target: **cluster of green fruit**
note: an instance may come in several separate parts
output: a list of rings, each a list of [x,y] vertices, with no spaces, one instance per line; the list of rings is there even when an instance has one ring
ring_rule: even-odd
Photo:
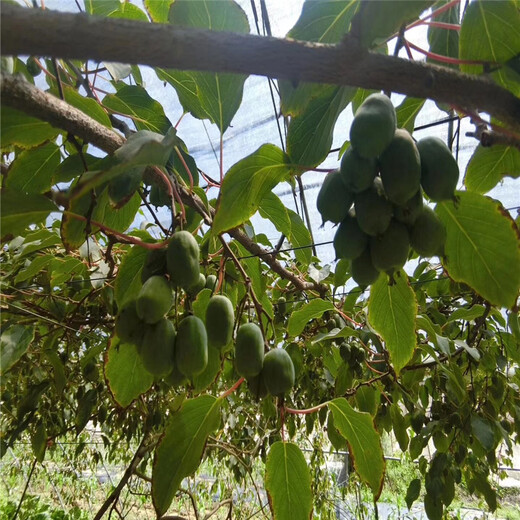
[[[282,396],[293,387],[295,380],[295,371],[292,359],[284,349],[274,348],[265,353],[264,340],[260,327],[252,322],[240,326],[237,333],[235,344],[235,366],[239,375],[246,378],[250,391],[257,400],[269,394],[276,396]]]
[[[356,343],[352,342],[343,341],[339,347],[340,355],[342,359],[358,377],[361,377],[363,373],[363,363],[366,358],[366,352],[364,348],[360,345]]]
[[[376,281],[381,271],[391,274],[401,268],[406,263],[411,247],[423,257],[442,256],[446,234],[443,224],[431,208],[423,204],[423,192],[434,202],[453,199],[459,175],[458,166],[448,147],[437,137],[427,137],[415,142],[407,130],[397,128],[397,119],[395,110],[388,96],[376,93],[366,98],[357,111],[350,129],[350,146],[342,157],[340,168],[327,175],[318,195],[317,207],[324,221],[330,221],[339,225],[334,238],[335,257],[351,260],[352,278],[361,286],[368,286]]]
[[[128,302],[120,311],[116,319],[115,326],[116,333],[122,342],[136,345],[144,366],[150,373],[157,377],[163,377],[171,386],[176,386],[199,374],[206,368],[208,361],[208,345],[220,348],[228,344],[231,338],[234,321],[234,312],[232,304],[226,297],[216,295],[211,298],[207,308],[206,324],[196,316],[188,315],[181,319],[176,330],[173,322],[166,317],[174,302],[174,289],[182,289],[189,294],[195,294],[208,283],[215,285],[216,279],[207,280],[199,270],[200,251],[196,240],[188,231],[178,231],[173,236],[166,249],[151,250],[148,254],[141,272],[141,276],[143,284],[136,298]]]

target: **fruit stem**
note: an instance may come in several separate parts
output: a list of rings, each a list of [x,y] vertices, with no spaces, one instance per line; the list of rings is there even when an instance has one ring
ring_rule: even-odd
[[[422,25],[425,25],[438,28],[457,31],[460,31],[461,27],[459,24],[448,23],[444,22],[432,21],[423,21]]]
[[[174,147],[176,153],[181,161],[190,180],[190,192],[193,192],[194,183],[192,175],[190,170],[186,163],[184,158],[181,153],[178,146]]]
[[[245,380],[245,378],[241,377],[235,384],[219,396],[220,399],[223,399],[227,397],[236,391]]]
[[[299,414],[304,415],[314,413],[318,411],[329,404],[328,400],[327,402],[321,404],[311,408],[302,410],[294,409],[286,407],[284,407],[284,411],[287,413],[294,414]]]
[[[445,56],[425,50],[409,41],[405,39],[406,45],[429,58],[438,62],[451,64],[458,65],[462,64],[475,65],[497,65],[493,62],[484,61],[480,60],[462,60],[457,58],[453,58]]]
[[[461,0],[453,0],[433,11],[422,19],[417,20],[406,27],[406,31],[412,28],[422,24],[427,20],[436,16],[450,9],[454,6],[460,3]]]

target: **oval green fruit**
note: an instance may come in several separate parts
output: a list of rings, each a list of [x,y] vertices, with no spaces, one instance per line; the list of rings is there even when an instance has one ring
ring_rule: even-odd
[[[398,221],[409,226],[413,224],[421,212],[423,208],[423,200],[422,191],[420,187],[417,192],[403,205],[394,207],[394,218]]]
[[[153,249],[148,251],[142,268],[141,275],[141,280],[143,284],[151,277],[155,275],[165,275],[167,271],[166,260],[166,249]]]
[[[226,296],[220,295],[215,295],[210,298],[207,306],[205,316],[208,341],[208,345],[221,349],[231,342],[235,317],[232,302]]]
[[[189,295],[193,297],[197,295],[201,290],[205,288],[206,281],[206,277],[203,273],[199,273],[199,278],[196,284],[187,288],[186,290]]]
[[[235,345],[235,364],[238,374],[246,378],[258,375],[262,370],[264,359],[264,339],[260,327],[253,323],[247,323],[239,327],[236,338]]]
[[[150,324],[157,323],[170,309],[173,303],[173,292],[168,282],[165,277],[156,275],[149,278],[142,286],[136,300],[136,308],[138,316],[146,323]]]
[[[352,147],[354,147],[360,156],[366,158],[373,158],[379,156],[390,143],[395,133],[397,122],[396,113],[391,101],[386,95],[379,93],[374,93],[367,97],[357,110],[350,129],[350,140]]]
[[[369,236],[361,230],[355,216],[349,213],[341,223],[338,228],[335,234],[333,243],[336,255],[336,259],[353,259],[359,256],[364,250],[368,243]]]
[[[156,208],[166,206],[171,206],[172,201],[165,187],[161,184],[153,183],[150,190],[149,197],[150,204],[156,207]]]
[[[288,353],[284,349],[276,348],[271,350],[265,355],[264,364],[262,371],[262,376],[269,393],[274,396],[281,396],[293,387],[295,380],[295,372],[292,360]]]
[[[362,231],[371,236],[379,235],[385,231],[390,223],[393,212],[392,204],[388,200],[385,195],[380,177],[376,177],[371,187],[363,192],[356,194],[354,204],[357,221]]]
[[[164,378],[164,382],[173,388],[176,388],[183,385],[187,383],[188,381],[187,377],[179,371],[177,367],[174,362],[172,371]]]
[[[188,231],[177,231],[172,237],[167,250],[167,268],[171,281],[174,286],[186,289],[196,284],[199,278],[199,264],[200,252],[198,244],[195,238]]]
[[[147,325],[139,351],[140,357],[146,370],[157,377],[162,377],[167,375],[174,369],[174,350],[176,335],[174,326],[172,322],[165,318],[152,325]]]
[[[407,262],[410,246],[410,240],[408,231],[405,225],[393,220],[386,231],[381,235],[376,237],[372,237],[370,241],[370,250],[373,267],[381,271],[391,271],[400,269]]]
[[[459,170],[458,165],[449,148],[440,138],[432,136],[418,140],[417,147],[420,153],[421,165],[421,185],[424,191],[430,199],[437,202],[439,201],[453,199],[455,190],[459,179]]]
[[[207,276],[205,286],[206,288],[212,290],[210,291],[214,291],[216,288],[217,282],[218,280],[216,275],[212,274],[211,274]]]
[[[442,256],[444,252],[444,246],[446,239],[446,230],[442,222],[432,209],[427,206],[425,206],[412,227],[410,234],[410,242],[413,249],[420,255],[425,257]]]
[[[346,216],[354,200],[354,194],[347,189],[342,176],[339,170],[334,170],[326,175],[317,197],[317,208],[321,215],[323,222],[328,221],[335,223],[340,223]]]
[[[128,343],[136,345],[140,345],[144,334],[145,322],[139,318],[136,308],[136,300],[131,300],[123,306],[115,320],[115,331],[117,335],[123,343]]]
[[[199,374],[206,368],[208,361],[208,354],[207,333],[203,322],[197,316],[187,316],[179,323],[175,346],[175,358],[177,367],[179,371],[189,378]]]
[[[404,129],[397,129],[391,142],[381,155],[379,159],[380,171],[382,182],[387,198],[395,204],[400,205],[405,204],[419,190],[421,177],[421,166],[419,152],[415,143],[409,132]]]
[[[263,378],[262,373],[261,373],[256,376],[253,376],[247,379],[247,385],[249,390],[253,396],[255,400],[259,400],[263,398],[268,395],[268,391],[266,387],[265,382]]]
[[[348,190],[354,193],[358,193],[368,189],[371,185],[378,172],[378,166],[375,158],[362,158],[352,146],[347,149],[342,158],[340,168],[340,172],[343,176],[343,180]]]
[[[351,269],[351,274],[353,279],[360,287],[364,288],[370,285],[376,281],[380,275],[380,271],[373,266],[369,247],[367,247],[360,256],[352,260]]]

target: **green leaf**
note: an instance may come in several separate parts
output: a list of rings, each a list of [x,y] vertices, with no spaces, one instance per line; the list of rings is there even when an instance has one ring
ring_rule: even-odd
[[[120,5],[120,0],[85,0],[85,8],[87,13],[93,15],[103,16],[107,16],[118,9]]]
[[[144,4],[147,11],[154,22],[161,23],[167,23],[169,10],[173,0],[144,0]]]
[[[416,117],[422,108],[426,100],[422,99],[406,97],[398,107],[396,107],[397,123],[397,128],[404,128],[412,134],[414,130]]]
[[[180,88],[183,94],[179,94],[179,98],[185,110],[191,112],[194,117],[207,118],[217,125],[221,133],[225,132],[241,103],[244,83],[247,76],[225,73],[180,72],[168,70],[165,77],[176,88]],[[239,5],[231,0],[225,0],[217,2],[206,0],[194,2],[190,0],[176,0],[171,7],[169,15],[170,23],[175,26],[210,29],[214,31],[228,31],[238,33],[249,33],[249,25],[246,14]],[[187,86],[182,85],[187,82]]]
[[[396,439],[402,452],[406,452],[408,447],[409,439],[406,426],[405,420],[399,408],[399,403],[393,403],[390,408],[390,414],[392,422],[393,431]]]
[[[506,175],[517,179],[520,175],[520,150],[516,147],[498,144],[491,147],[484,147],[479,144],[472,156],[468,164],[464,180],[464,184],[468,190],[483,194],[494,188]]]
[[[381,336],[385,342],[394,368],[398,374],[411,358],[416,345],[415,330],[415,319],[417,312],[417,304],[414,291],[409,285],[407,275],[403,270],[394,275],[395,283],[390,285],[386,276],[379,277],[377,281],[372,285],[370,295],[368,310],[369,310],[368,319],[371,325]]]
[[[265,486],[274,520],[308,520],[312,514],[312,503],[311,480],[308,463],[297,445],[289,442],[277,441],[271,447],[265,464]]]
[[[142,200],[139,194],[136,192],[124,206],[116,209],[111,206],[107,187],[99,197],[95,208],[92,215],[92,219],[103,224],[108,227],[117,231],[122,232],[126,231],[131,226],[140,207]]]
[[[297,213],[287,208],[287,210],[291,223],[291,231],[287,238],[293,247],[295,256],[298,262],[304,267],[308,266],[312,257],[312,248],[308,247],[312,242],[311,236],[309,231],[302,219]]]
[[[461,60],[478,60],[491,63],[491,67],[495,68],[497,64],[504,64],[520,52],[520,13],[515,1],[511,0],[498,1],[478,0],[469,4],[465,12],[460,31],[459,54]],[[478,65],[460,64],[462,72],[480,74],[484,72],[484,65]],[[504,67],[493,74],[497,82],[507,88],[509,83]]]
[[[279,198],[272,192],[268,192],[262,199],[259,208],[260,215],[264,218],[271,221],[278,231],[288,237],[291,233],[291,221],[287,209]]]
[[[47,143],[45,145],[20,153],[12,164],[9,170],[6,183],[6,187],[28,194],[37,194],[46,192],[51,189],[54,173],[60,162],[60,149],[55,143]]]
[[[126,408],[136,399],[142,394],[146,392],[153,384],[153,375],[146,370],[137,351],[137,346],[130,344],[122,344],[117,337],[112,337],[105,359],[105,375],[108,387],[114,399],[121,407]]]
[[[223,401],[210,395],[205,395],[192,399],[186,400],[179,411],[173,414],[165,433],[156,449],[152,474],[152,494],[154,506],[159,517],[167,511],[183,479],[191,474],[196,470],[200,463],[207,437],[219,427],[220,421],[220,408]]]
[[[29,224],[36,224],[42,222],[52,211],[56,211],[57,208],[52,201],[40,194],[33,194],[27,195],[15,190],[5,189],[1,189],[1,212],[0,227],[2,236],[12,235],[15,236],[23,232]]]
[[[472,431],[474,435],[482,446],[486,451],[490,451],[494,448],[495,444],[494,435],[494,431],[490,424],[485,420],[479,417],[478,415],[472,414],[471,419],[471,425]]]
[[[45,142],[53,139],[59,134],[60,130],[51,126],[50,124],[29,116],[22,112],[6,106],[1,106],[2,115],[0,123],[1,133],[2,138],[1,143],[2,150],[8,149],[14,146],[25,148],[31,148]]]
[[[138,7],[134,5],[129,2],[125,2],[120,4],[117,10],[111,13],[110,13],[109,17],[114,18],[121,18],[141,21],[148,22],[149,20],[145,13]]]
[[[476,304],[468,308],[461,308],[457,309],[450,314],[447,320],[447,322],[458,320],[463,320],[470,321],[474,319],[483,315],[485,311],[485,306]]]
[[[45,426],[43,422],[39,422],[31,438],[31,444],[33,451],[35,457],[38,462],[43,462],[47,445],[47,435],[46,431]]]
[[[514,305],[520,286],[520,242],[515,224],[499,203],[482,195],[471,192],[457,192],[458,202],[443,202],[437,204],[436,212],[447,229],[444,265],[453,280],[466,283],[482,296],[493,304],[508,307]]]
[[[379,496],[383,487],[384,461],[380,438],[374,426],[373,419],[370,414],[356,411],[349,404],[345,398],[337,398],[330,401],[328,405],[334,416],[334,424],[341,434],[346,438],[356,471],[363,481],[369,484],[376,500]]]
[[[458,58],[459,48],[459,31],[429,25],[427,35],[429,46],[429,52],[452,58]],[[457,3],[444,12],[432,17],[432,21],[455,24],[459,24],[460,16],[460,4]],[[451,64],[442,62],[442,66],[458,68],[457,64]],[[436,64],[440,64],[437,60],[427,57],[427,61]],[[438,4],[440,8],[442,4],[446,4],[448,0],[444,0]]]
[[[257,211],[264,196],[268,193],[280,182],[286,180],[290,172],[287,156],[282,150],[271,144],[265,144],[252,154],[246,157],[231,167],[225,176],[222,184],[219,203],[213,224],[213,231],[216,235],[242,224]]]
[[[23,355],[27,350],[34,338],[35,330],[34,326],[13,325],[5,329],[4,329],[0,337],[0,375],[5,374]]]
[[[64,98],[66,102],[78,109],[101,124],[112,129],[112,125],[106,112],[96,100],[82,95],[77,91],[70,87],[64,86],[63,89]],[[53,88],[50,92],[57,97],[61,97],[57,88]]]
[[[120,309],[130,300],[134,299],[137,295],[142,285],[141,278],[141,273],[147,253],[145,248],[134,246],[129,251],[124,257],[120,265],[115,283],[114,294],[117,304]]]
[[[358,0],[342,0],[318,2],[313,0],[306,0],[303,6],[301,14],[295,25],[286,36],[292,39],[334,44],[339,42],[349,29],[351,20],[358,6]],[[284,115],[297,116],[303,111],[311,99],[320,95],[328,88],[320,84],[302,83],[296,86],[288,80],[280,80],[279,85],[281,100],[281,110]]]
[[[126,85],[113,94],[106,95],[103,101],[103,105],[110,110],[120,114],[126,115],[132,119],[136,126],[137,130],[147,130],[165,135],[172,124],[165,115],[162,105],[157,101],[153,99],[143,87],[132,85]]]
[[[87,238],[87,222],[74,216],[75,215],[83,217],[87,217],[91,212],[92,205],[95,204],[95,199],[89,192],[81,197],[72,200],[69,205],[69,209],[63,213],[60,230],[62,241],[67,250],[76,250],[84,243]]]
[[[208,362],[203,372],[193,377],[193,389],[195,393],[200,393],[212,384],[216,379],[221,369],[221,365],[220,350],[214,347],[208,346]]]
[[[311,100],[301,114],[292,118],[288,128],[287,137],[287,151],[292,163],[300,165],[309,169],[318,165],[324,161],[328,154],[332,144],[333,132],[337,119],[355,94],[356,89],[348,87],[329,87],[317,97]]]
[[[434,3],[434,0],[394,0],[391,2],[363,2],[352,22],[352,30],[359,39],[362,46],[370,48],[386,41],[392,37],[404,25],[418,18],[420,14]]]
[[[417,478],[411,481],[408,487],[405,499],[408,509],[412,509],[411,508],[414,502],[418,499],[420,495],[421,485],[421,479]]]
[[[314,299],[304,305],[298,310],[293,312],[290,316],[288,324],[287,331],[290,336],[296,336],[302,332],[309,321],[315,318],[322,316],[324,312],[336,310],[332,302],[319,299]]]

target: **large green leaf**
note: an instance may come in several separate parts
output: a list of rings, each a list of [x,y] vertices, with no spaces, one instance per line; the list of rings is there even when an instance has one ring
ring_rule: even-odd
[[[268,192],[262,199],[259,206],[259,213],[264,218],[271,221],[278,231],[288,237],[291,232],[291,221],[287,209],[279,198],[272,192]]]
[[[100,195],[93,213],[92,219],[103,224],[108,227],[117,231],[122,232],[126,231],[131,226],[140,207],[142,200],[139,194],[135,193],[125,205],[115,210],[110,204],[110,198],[108,192],[108,187]]]
[[[217,235],[243,223],[257,211],[264,196],[272,190],[278,183],[287,179],[290,172],[287,155],[273,144],[265,144],[252,154],[246,157],[231,167],[225,176],[221,187],[220,198],[213,224],[213,230]]]
[[[461,26],[459,48],[459,55],[462,60],[478,60],[493,63],[492,68],[505,63],[510,59],[520,53],[520,13],[517,4],[514,0],[493,1],[489,0],[476,0],[467,7]],[[510,85],[505,68],[501,67],[492,76],[506,88]],[[460,64],[463,72],[478,74],[484,72],[484,65]],[[520,88],[520,83],[516,88]]]
[[[1,109],[1,146],[2,150],[10,148],[14,146],[25,148],[30,148],[38,145],[44,142],[55,138],[59,134],[60,130],[51,126],[50,124],[29,116],[22,112],[6,106],[2,106]]]
[[[395,282],[391,284],[386,276],[381,276],[371,287],[368,311],[368,318],[371,325],[381,336],[384,340],[394,368],[397,373],[404,367],[411,358],[416,345],[415,328],[415,319],[417,312],[417,304],[414,291],[409,285],[407,275],[403,270],[394,275]]]
[[[105,365],[105,375],[109,389],[115,400],[121,407],[126,408],[137,398],[148,390],[153,383],[153,375],[146,370],[138,353],[136,345],[120,343],[118,338],[114,337],[111,341],[109,348],[106,354]]]
[[[413,134],[415,123],[415,119],[422,108],[426,100],[424,99],[406,97],[396,109],[397,121],[397,128],[404,128]]]
[[[120,4],[119,0],[85,0],[85,8],[88,14],[102,16],[107,16],[119,8]]]
[[[429,52],[452,58],[458,58],[459,48],[459,31],[435,26],[429,26],[427,35],[429,46]],[[455,24],[459,24],[460,8],[460,4],[458,3],[443,12],[433,17],[431,21]],[[442,0],[436,7],[448,3],[448,0]],[[430,59],[428,56],[427,61],[439,64],[438,60]],[[443,66],[454,67],[458,65],[443,63]]]
[[[287,139],[287,151],[292,163],[303,166],[309,169],[316,166],[325,160],[331,148],[334,128],[338,117],[356,93],[356,89],[347,87],[328,87],[317,97],[311,100],[301,114],[292,118],[288,128]]]
[[[144,0],[144,4],[147,11],[154,22],[163,23],[168,22],[168,16],[169,10],[173,0]]]
[[[312,506],[311,480],[308,463],[297,445],[289,442],[277,441],[271,447],[266,461],[265,472],[265,487],[269,497],[269,502],[273,515],[274,520],[307,520],[311,518]]]
[[[376,2],[368,1],[363,3],[352,22],[352,30],[356,32],[362,46],[367,47],[372,47],[386,41],[396,33],[398,32],[402,25],[417,19],[420,14],[434,3],[434,0],[394,0],[390,2]]]
[[[196,470],[200,463],[207,437],[218,428],[220,421],[220,408],[222,400],[209,395],[204,395],[199,397],[185,401],[181,409],[172,416],[164,436],[156,450],[152,475],[152,495],[154,506],[159,516],[167,511],[183,479],[191,474]]]
[[[142,285],[141,277],[141,273],[147,253],[145,248],[134,246],[125,255],[120,265],[115,283],[115,290],[114,294],[118,307],[122,308],[126,302],[136,297]]]
[[[48,143],[42,146],[20,153],[10,167],[6,183],[7,187],[24,193],[33,194],[43,193],[51,189],[54,173],[60,162],[60,149],[55,143]]]
[[[157,101],[153,99],[143,87],[132,85],[126,85],[113,94],[106,95],[103,101],[103,105],[117,114],[122,114],[132,118],[138,130],[149,130],[164,135],[172,125],[165,115],[162,105]]]
[[[302,306],[299,310],[295,311],[290,315],[287,328],[287,331],[290,336],[296,336],[301,333],[309,321],[315,318],[322,316],[324,312],[336,310],[332,302],[319,299],[314,299]]]
[[[312,248],[309,247],[312,242],[311,236],[309,231],[301,217],[294,211],[287,208],[287,210],[291,223],[291,231],[288,239],[294,249],[294,253],[297,261],[301,263],[303,267],[307,267],[311,261],[312,255]]]
[[[192,72],[168,70],[160,72],[159,76],[169,82],[178,92],[180,101],[186,111],[190,111],[195,117],[208,119],[217,125],[222,134],[227,129],[240,105],[246,76],[237,74]],[[241,33],[249,33],[249,25],[246,14],[239,5],[231,0],[223,0],[218,2],[207,0],[201,0],[194,2],[190,0],[176,0],[170,8],[169,21],[173,26],[202,28],[217,31],[227,31]]]
[[[447,234],[444,265],[453,280],[466,283],[482,296],[493,304],[508,307],[514,305],[520,286],[520,241],[515,224],[499,203],[482,195],[471,192],[457,192],[458,202],[442,202],[437,204],[436,212],[446,228]]]
[[[64,98],[66,102],[80,110],[98,122],[110,128],[112,127],[110,120],[106,112],[95,99],[83,96],[73,88],[65,86],[63,89]],[[58,92],[53,90],[52,93],[58,97],[59,97]]]
[[[13,325],[3,330],[0,339],[0,375],[5,374],[22,356],[27,350],[34,338],[35,329],[34,326]]]
[[[12,235],[16,235],[20,233],[30,224],[34,224],[42,222],[52,211],[56,211],[57,208],[52,201],[42,195],[36,194],[27,195],[16,190],[6,189],[1,189],[1,212],[0,227],[2,236]]]
[[[467,166],[464,182],[468,190],[480,193],[485,193],[493,188],[501,181],[504,176],[509,176],[517,179],[520,175],[520,150],[516,147],[498,144],[491,147],[484,147],[480,145],[476,148]]]
[[[356,471],[362,480],[369,484],[376,499],[378,498],[382,490],[385,465],[380,437],[374,426],[373,418],[370,414],[354,410],[349,404],[345,398],[337,398],[330,401],[328,405],[333,414],[335,426],[348,442],[350,454],[353,460]]]
[[[322,43],[337,44],[349,29],[351,20],[359,4],[358,0],[348,0],[324,1],[306,0],[303,6],[301,14],[296,24],[288,33],[287,37],[298,40],[303,40]],[[305,108],[307,104],[311,99],[320,95],[327,87],[318,84],[302,83],[296,86],[288,80],[280,80],[279,85],[281,100],[281,108],[283,115],[298,116]]]

